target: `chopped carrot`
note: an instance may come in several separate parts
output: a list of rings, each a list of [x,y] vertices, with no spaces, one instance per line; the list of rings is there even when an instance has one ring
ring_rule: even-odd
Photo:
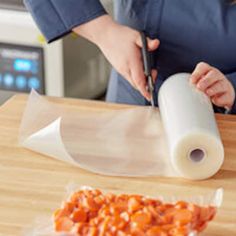
[[[105,196],[107,203],[112,202],[114,202],[116,197],[114,194],[110,193],[106,194]]]
[[[115,230],[119,231],[117,230],[123,230],[125,227],[127,223],[126,222],[120,215],[115,215],[117,216],[113,217],[111,221],[112,225],[115,229]]]
[[[186,236],[190,233],[187,227],[181,227],[177,228],[173,228],[170,232],[169,234],[172,236]]]
[[[176,227],[174,224],[166,224],[161,226],[164,231],[167,232],[171,231],[172,230]]]
[[[56,221],[54,227],[55,225],[55,231],[58,232],[69,232],[71,231],[74,224],[72,220],[71,220],[67,217],[62,217],[60,218]]]
[[[146,236],[146,234],[143,230],[138,228],[133,228],[135,229],[131,229],[130,235],[135,236]]]
[[[77,223],[78,222],[82,222],[82,223],[87,221],[87,214],[83,209],[79,209],[73,212],[71,217],[73,221]]]
[[[80,190],[72,195],[67,202],[63,203],[61,208],[54,212],[54,227],[56,232],[68,232],[78,236],[186,236],[192,231],[202,232],[206,227],[208,222],[212,220],[216,213],[216,208],[211,206],[207,207],[201,207],[191,203],[180,201],[175,204],[165,204],[158,200],[144,197],[140,195],[126,195],[128,194],[117,195],[110,193],[105,195],[99,190]]]
[[[110,212],[112,215],[117,214],[123,213],[122,212],[127,210],[127,203],[123,202],[119,202],[117,203],[111,203],[109,207],[110,208]]]
[[[80,223],[75,223],[72,230],[71,229],[71,233],[78,233],[79,234],[80,233],[81,234],[86,224],[87,223],[82,223],[78,222]]]
[[[94,199],[95,203],[101,206],[102,205],[103,205],[105,201],[105,197],[102,195],[98,195],[100,196],[96,196]]]
[[[168,234],[163,230],[161,226],[153,226],[155,227],[151,227],[148,231],[147,229],[146,235],[149,236],[167,236]]]
[[[186,202],[182,201],[178,201],[175,205],[175,208],[179,209],[183,209],[187,208],[188,204]]]
[[[93,226],[89,228],[88,233],[89,236],[97,236],[98,234],[98,229],[95,227]]]
[[[54,215],[54,220],[56,220],[62,217],[69,217],[70,213],[68,210],[63,208],[64,209],[59,209],[55,211],[53,217]]]
[[[138,210],[142,208],[141,202],[136,198],[135,197],[131,197],[128,201],[128,211],[132,213],[133,212]]]
[[[73,193],[71,197],[70,198],[70,202],[75,203],[75,204],[78,203],[82,195],[81,191],[79,192],[77,192]]]
[[[126,212],[122,212],[120,215],[121,219],[122,218],[127,222],[131,221],[130,220],[130,215]]]
[[[139,211],[137,212],[131,216],[131,220],[133,223],[135,227],[143,229],[146,226],[151,223],[151,215],[147,213],[141,212],[143,211]]]
[[[70,202],[65,202],[63,208],[67,211],[71,213],[72,213],[75,208],[76,208],[77,204]]]
[[[192,214],[189,210],[185,209],[180,209],[176,211],[174,215],[174,220],[176,224],[180,226],[185,225],[191,222],[192,218]]]
[[[91,211],[97,211],[100,207],[100,205],[96,203],[92,196],[89,196],[83,199],[83,206]]]
[[[102,195],[102,192],[101,191],[97,189],[93,189],[92,191],[91,189],[91,194],[92,192],[93,196],[97,196]]]
[[[105,235],[105,234],[109,229],[109,221],[112,219],[110,218],[112,217],[108,216],[106,217],[105,217],[104,221],[100,224],[99,229],[100,235]]]

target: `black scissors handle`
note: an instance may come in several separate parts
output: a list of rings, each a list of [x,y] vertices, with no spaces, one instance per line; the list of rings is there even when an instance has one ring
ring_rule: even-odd
[[[151,74],[151,59],[150,54],[148,50],[147,40],[146,36],[144,32],[141,32],[142,46],[142,54],[144,66],[144,70],[145,76],[150,76]]]
[[[148,89],[151,95],[151,105],[154,106],[155,106],[154,97],[155,99],[154,83],[152,78],[151,69],[152,71],[151,64],[151,56],[149,51],[148,50],[147,40],[146,36],[144,32],[140,32],[142,41],[142,53],[144,68],[144,73],[147,79],[148,87]]]

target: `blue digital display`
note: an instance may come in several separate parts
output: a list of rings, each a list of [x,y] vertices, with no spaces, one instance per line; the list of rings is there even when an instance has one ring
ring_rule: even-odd
[[[33,62],[31,60],[23,59],[15,59],[14,64],[14,69],[15,71],[24,72],[31,72],[33,67]]]

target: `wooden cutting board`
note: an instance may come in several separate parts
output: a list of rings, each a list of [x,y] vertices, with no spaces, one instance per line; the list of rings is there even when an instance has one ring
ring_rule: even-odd
[[[152,196],[161,195],[181,194],[184,195],[206,194],[220,187],[224,187],[224,201],[215,219],[209,226],[204,235],[208,236],[229,235],[236,235],[236,116],[224,115],[217,115],[217,120],[225,148],[225,161],[221,170],[212,179],[195,182],[181,179],[177,179],[154,177],[150,178],[129,178],[107,177],[94,174],[70,165],[19,147],[18,142],[18,131],[22,114],[27,100],[27,95],[17,95],[4,104],[0,109],[0,235],[8,236],[9,235],[22,235],[22,232],[32,225],[36,218],[40,218],[46,216],[50,216],[54,209],[58,207],[65,196],[66,188],[70,182],[80,186],[85,185],[103,189],[107,191],[120,192],[139,193]],[[71,99],[49,98],[48,99],[65,107],[70,108],[83,110],[88,113],[97,110],[119,110],[129,106],[109,104],[101,102],[95,102]]]

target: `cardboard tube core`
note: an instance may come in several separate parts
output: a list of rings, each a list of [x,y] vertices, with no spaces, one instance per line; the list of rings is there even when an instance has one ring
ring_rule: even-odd
[[[200,162],[204,159],[205,155],[205,151],[201,149],[196,149],[192,150],[189,154],[189,156],[190,160],[196,163]]]

